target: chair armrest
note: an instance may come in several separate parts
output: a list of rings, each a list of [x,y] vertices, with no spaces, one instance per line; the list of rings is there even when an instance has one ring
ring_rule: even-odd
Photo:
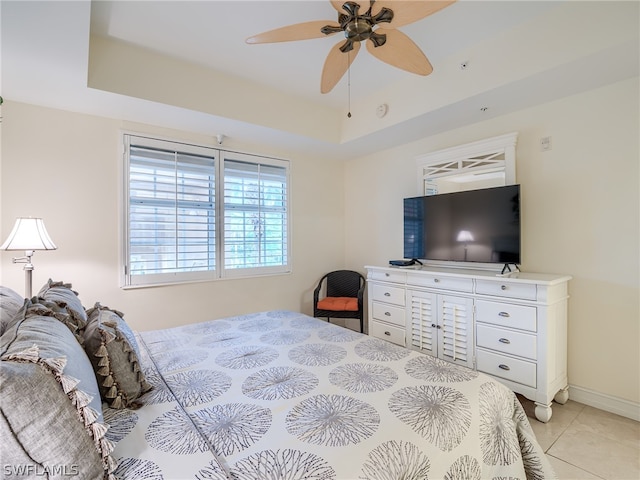
[[[314,296],[313,294],[314,300],[314,308],[317,303],[319,299],[319,295],[322,285],[323,282],[326,277],[326,274],[320,281],[317,286],[314,290]]]
[[[362,287],[359,290],[357,294],[358,302],[358,303],[361,308],[363,304],[364,290],[365,292],[366,283],[363,283]]]

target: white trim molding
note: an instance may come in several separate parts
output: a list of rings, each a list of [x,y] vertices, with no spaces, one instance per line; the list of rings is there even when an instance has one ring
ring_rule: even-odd
[[[569,398],[574,401],[602,410],[632,419],[636,421],[640,421],[640,404],[636,403],[617,397],[605,394],[580,387],[569,385]]]

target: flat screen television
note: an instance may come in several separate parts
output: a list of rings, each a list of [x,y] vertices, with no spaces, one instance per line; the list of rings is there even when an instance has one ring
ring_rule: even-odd
[[[513,264],[521,264],[520,184],[498,187],[488,188],[404,199],[404,258],[412,259],[458,262],[471,262]]]

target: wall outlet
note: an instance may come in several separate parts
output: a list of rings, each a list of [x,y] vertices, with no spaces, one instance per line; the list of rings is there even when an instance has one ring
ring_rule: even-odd
[[[540,140],[540,150],[543,151],[548,151],[552,149],[552,147],[551,136],[547,136],[545,137],[541,137]]]

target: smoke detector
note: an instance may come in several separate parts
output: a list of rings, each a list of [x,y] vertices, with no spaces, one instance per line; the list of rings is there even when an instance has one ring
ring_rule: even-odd
[[[378,118],[382,118],[387,114],[388,110],[388,105],[386,104],[380,104],[376,109],[376,115]]]

